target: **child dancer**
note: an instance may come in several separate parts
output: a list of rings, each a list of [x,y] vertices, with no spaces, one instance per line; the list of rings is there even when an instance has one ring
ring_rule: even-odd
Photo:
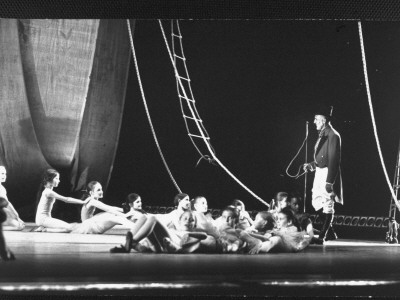
[[[96,181],[92,181],[87,186],[87,190],[89,191],[87,203],[83,205],[81,212],[82,223],[75,226],[71,233],[90,234],[101,234],[107,231],[116,225],[123,225],[128,228],[132,228],[132,222],[127,219],[127,214],[123,214],[123,209],[118,207],[108,205],[103,203],[99,199],[103,198],[103,192],[101,184]],[[96,208],[104,212],[94,215]]]
[[[133,222],[136,222],[138,218],[142,216],[143,214],[147,214],[142,208],[142,201],[141,196],[135,193],[130,193],[126,198],[124,203],[122,204],[124,211],[126,214],[127,218]]]
[[[253,234],[264,235],[271,232],[274,229],[275,225],[275,220],[272,214],[272,213],[265,211],[260,211],[256,216],[254,222],[252,226],[246,229],[246,231]]]
[[[65,197],[60,195],[52,190],[59,185],[60,181],[60,174],[56,170],[52,169],[47,169],[43,177],[42,184],[44,189],[41,195],[36,214],[35,221],[38,226],[40,226],[37,231],[58,232],[70,232],[75,224],[70,224],[61,220],[54,218],[52,218],[51,213],[54,204],[56,200],[60,200],[67,203],[78,204],[84,204],[90,200],[84,201],[69,197]]]

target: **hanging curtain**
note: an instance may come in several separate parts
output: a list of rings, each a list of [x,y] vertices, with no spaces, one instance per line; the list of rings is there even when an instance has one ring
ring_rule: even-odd
[[[26,89],[21,58],[19,40],[18,21],[9,19],[0,19],[0,90],[0,164],[7,168],[8,177],[5,185],[7,188],[10,200],[18,207],[21,204],[28,204],[33,202],[40,180],[41,172],[50,166],[44,157],[40,147],[30,113],[29,100]]]
[[[129,43],[124,20],[24,20],[0,19],[0,67],[2,71],[0,82],[2,89],[0,93],[0,163],[6,166],[8,173],[6,185],[10,200],[18,207],[29,206],[29,212],[35,204],[36,196],[42,173],[47,168],[56,168],[61,174],[63,187],[58,191],[69,192],[77,189],[87,180],[98,180],[106,187],[109,179],[117,145],[123,109],[127,75],[129,64]]]
[[[97,44],[85,110],[82,123],[78,150],[76,154],[75,168],[77,169],[73,182],[75,190],[79,190],[87,183],[93,180],[98,181],[106,188],[110,178],[115,155],[117,148],[123,112],[126,90],[130,59],[130,50],[128,30],[125,20],[101,20],[98,31]]]

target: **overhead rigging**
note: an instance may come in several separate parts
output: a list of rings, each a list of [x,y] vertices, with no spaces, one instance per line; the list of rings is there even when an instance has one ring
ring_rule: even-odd
[[[186,58],[184,55],[182,43],[182,35],[180,31],[178,20],[172,20],[172,27],[171,25],[173,44],[179,46],[179,52],[177,55],[177,50],[175,46],[173,46],[173,53],[172,53],[165,34],[161,20],[159,20],[160,27],[168,52],[174,71],[177,83],[178,96],[181,102],[182,111],[188,133],[188,134],[200,155],[210,161],[216,163],[241,186],[255,198],[268,207],[270,205],[253,192],[246,186],[231,172],[228,169],[218,158],[215,153],[214,149],[211,145],[209,136],[204,126],[204,123],[200,117],[196,108],[195,102],[190,83],[191,82],[186,64]],[[208,152],[207,156],[200,151],[198,145],[194,142],[193,138],[195,138],[203,141]],[[194,127],[198,130],[195,134],[189,131],[188,121],[194,122]],[[185,103],[190,115],[189,117],[183,109]],[[184,66],[178,70],[177,64],[178,61]],[[174,39],[178,39],[178,43],[174,43]],[[178,72],[183,70],[184,75]]]
[[[392,197],[392,199],[395,203],[398,209],[400,210],[400,204],[397,198],[397,196],[390,182],[384,161],[377,132],[376,124],[374,115],[372,102],[369,84],[368,74],[366,60],[363,37],[362,26],[360,21],[358,21],[358,25],[360,42],[362,59],[364,75],[366,87],[367,96],[370,110],[370,112],[373,128],[375,138],[381,164],[385,177],[387,183]]]
[[[200,160],[204,159],[213,164],[217,164],[240,185],[254,197],[265,205],[269,207],[267,203],[253,192],[231,173],[227,168],[218,158],[214,149],[211,144],[209,135],[197,110],[194,97],[191,86],[191,82],[186,63],[186,58],[183,51],[182,38],[178,20],[171,20],[172,52],[168,43],[162,24],[161,20],[158,20],[174,71],[182,114],[189,137],[197,151],[201,156]],[[364,46],[361,22],[359,20],[358,25],[362,58],[366,88],[373,128],[378,151],[383,171],[393,200],[400,211],[400,204],[389,179],[383,158],[377,132],[370,91]],[[147,116],[159,153],[170,177],[179,192],[181,191],[172,174],[164,157],[158,142],[147,105],[140,77],[129,20],[127,20],[130,42],[141,93]],[[194,124],[197,130],[196,134],[192,132],[192,127],[188,124]],[[299,170],[298,174],[293,176],[287,173],[291,177],[297,178],[302,175]],[[307,135],[302,145],[295,157],[296,158],[307,138]],[[286,170],[288,173],[288,169],[292,162],[291,162]],[[197,141],[202,141],[202,143],[197,143]],[[181,68],[177,67],[181,64]]]
[[[131,27],[129,19],[127,19],[128,32],[129,34],[130,42],[132,53],[134,60],[135,68],[139,84],[141,94],[146,113],[150,126],[154,140],[156,144],[158,150],[163,163],[172,181],[179,193],[181,193],[182,192],[173,176],[171,171],[170,170],[163,154],[156,135],[154,127],[152,123],[145,96],[142,84],[138,66],[136,54],[134,46],[132,34]]]

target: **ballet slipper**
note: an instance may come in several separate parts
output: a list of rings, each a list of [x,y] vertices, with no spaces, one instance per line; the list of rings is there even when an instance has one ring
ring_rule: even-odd
[[[144,253],[149,252],[151,252],[151,250],[147,247],[134,240],[133,237],[132,232],[128,231],[126,235],[126,242],[124,246],[126,253],[129,253],[131,249],[133,249],[138,252]]]
[[[132,248],[133,240],[133,236],[131,232],[129,230],[126,235],[126,241],[124,246],[126,253],[129,253]]]
[[[127,252],[126,252],[125,248],[122,244],[121,246],[112,248],[110,249],[110,253],[129,253]]]

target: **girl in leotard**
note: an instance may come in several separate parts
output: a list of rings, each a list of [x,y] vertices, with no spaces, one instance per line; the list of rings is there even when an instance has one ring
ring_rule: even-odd
[[[124,203],[122,205],[124,209],[124,212],[127,213],[127,218],[133,222],[136,222],[138,218],[144,214],[148,214],[142,209],[142,201],[141,196],[135,193],[130,193],[126,198]]]
[[[67,203],[78,204],[85,204],[86,202],[81,200],[69,197],[65,197],[54,192],[53,189],[59,185],[60,181],[60,174],[56,170],[52,169],[47,169],[43,177],[42,184],[44,189],[41,195],[37,210],[35,219],[35,223],[41,227],[36,231],[59,232],[70,232],[76,224],[70,224],[66,222],[52,217],[51,212],[54,204],[56,200],[60,200]]]
[[[101,234],[107,231],[116,225],[122,225],[128,228],[132,228],[132,222],[127,219],[127,215],[123,213],[123,209],[118,207],[108,205],[103,203],[99,199],[103,198],[103,192],[101,184],[96,181],[92,181],[87,186],[89,201],[82,206],[81,215],[82,223],[77,225],[72,231],[72,233],[91,234]],[[96,208],[104,211],[95,215],[94,214]]]

